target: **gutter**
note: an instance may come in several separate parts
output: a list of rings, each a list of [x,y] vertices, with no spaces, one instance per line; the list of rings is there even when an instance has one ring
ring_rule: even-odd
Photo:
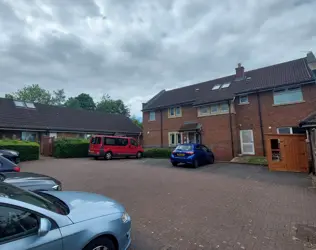
[[[177,103],[170,105],[162,105],[151,108],[147,108],[140,110],[143,112],[153,111],[163,109],[165,108],[176,107],[180,105],[184,106],[185,105],[189,105],[194,103],[195,101],[196,100],[192,100],[188,101]]]

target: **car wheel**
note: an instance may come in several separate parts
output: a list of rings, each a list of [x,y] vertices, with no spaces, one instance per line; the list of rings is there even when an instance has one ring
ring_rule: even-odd
[[[111,160],[112,158],[112,153],[111,152],[107,152],[105,155],[105,159],[107,160]]]
[[[172,162],[173,167],[174,166],[177,166],[179,164],[176,162]]]
[[[210,162],[208,163],[213,164],[214,162],[214,156],[211,156]]]
[[[197,159],[195,159],[193,163],[193,167],[196,168],[198,168],[199,164]]]
[[[94,240],[87,245],[84,249],[85,250],[114,250],[116,249],[114,244],[112,240],[106,237],[101,237],[103,238],[99,238],[95,240]]]
[[[138,159],[142,158],[142,153],[140,152],[139,151],[136,155],[137,160]]]

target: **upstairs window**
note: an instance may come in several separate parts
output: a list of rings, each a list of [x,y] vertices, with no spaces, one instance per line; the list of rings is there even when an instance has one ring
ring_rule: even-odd
[[[35,105],[33,103],[21,101],[14,101],[15,106],[20,108],[24,108],[35,109]]]
[[[219,84],[217,84],[213,86],[212,90],[216,90],[220,88],[222,86]]]
[[[301,88],[288,88],[288,89],[276,91],[275,90],[273,94],[274,100],[274,104],[276,105],[285,104],[289,104],[293,103],[302,102],[303,100],[303,96]]]
[[[228,83],[224,83],[221,87],[222,88],[226,88],[230,86],[230,82],[226,82]]]
[[[249,103],[248,99],[248,95],[241,95],[243,96],[239,96],[239,104],[248,104]]]
[[[153,111],[152,110],[149,114],[149,121],[155,121],[155,112]]]
[[[209,115],[210,113],[210,108],[207,106],[202,106],[204,107],[199,107],[198,110],[198,115],[200,116]]]
[[[182,112],[181,107],[171,107],[173,108],[169,108],[168,112],[168,116],[169,118],[180,117],[182,116]]]

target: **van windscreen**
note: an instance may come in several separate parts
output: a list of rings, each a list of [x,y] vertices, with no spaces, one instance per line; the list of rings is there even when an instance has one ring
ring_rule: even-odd
[[[101,137],[92,137],[91,140],[91,144],[101,144]]]

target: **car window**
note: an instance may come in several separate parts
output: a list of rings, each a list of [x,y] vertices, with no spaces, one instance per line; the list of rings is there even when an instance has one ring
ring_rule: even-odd
[[[39,221],[37,216],[27,211],[22,210],[15,208],[0,205],[0,242],[11,240],[13,239],[35,234],[38,232],[39,225]]]
[[[195,147],[196,150],[201,150],[201,145],[197,144]]]
[[[206,151],[204,152],[209,152],[209,150],[206,146],[202,145],[201,146],[202,150]]]
[[[101,137],[92,137],[91,140],[91,144],[101,144]]]
[[[27,191],[19,188],[12,185],[9,185],[3,182],[0,182],[0,196],[27,203],[36,206],[40,207],[59,214],[65,215],[68,213],[68,209],[65,204],[62,205],[56,201],[53,202],[47,199],[32,192]]]
[[[127,146],[128,144],[128,139],[122,138],[117,138],[116,140],[116,144],[120,146]]]
[[[187,151],[192,150],[192,145],[190,144],[181,144],[183,145],[178,145],[176,148],[176,150],[180,150]]]
[[[130,140],[131,144],[131,145],[136,146],[138,146],[138,143],[133,139]]]
[[[106,137],[104,139],[104,145],[112,145],[112,146],[116,145],[116,138]]]

